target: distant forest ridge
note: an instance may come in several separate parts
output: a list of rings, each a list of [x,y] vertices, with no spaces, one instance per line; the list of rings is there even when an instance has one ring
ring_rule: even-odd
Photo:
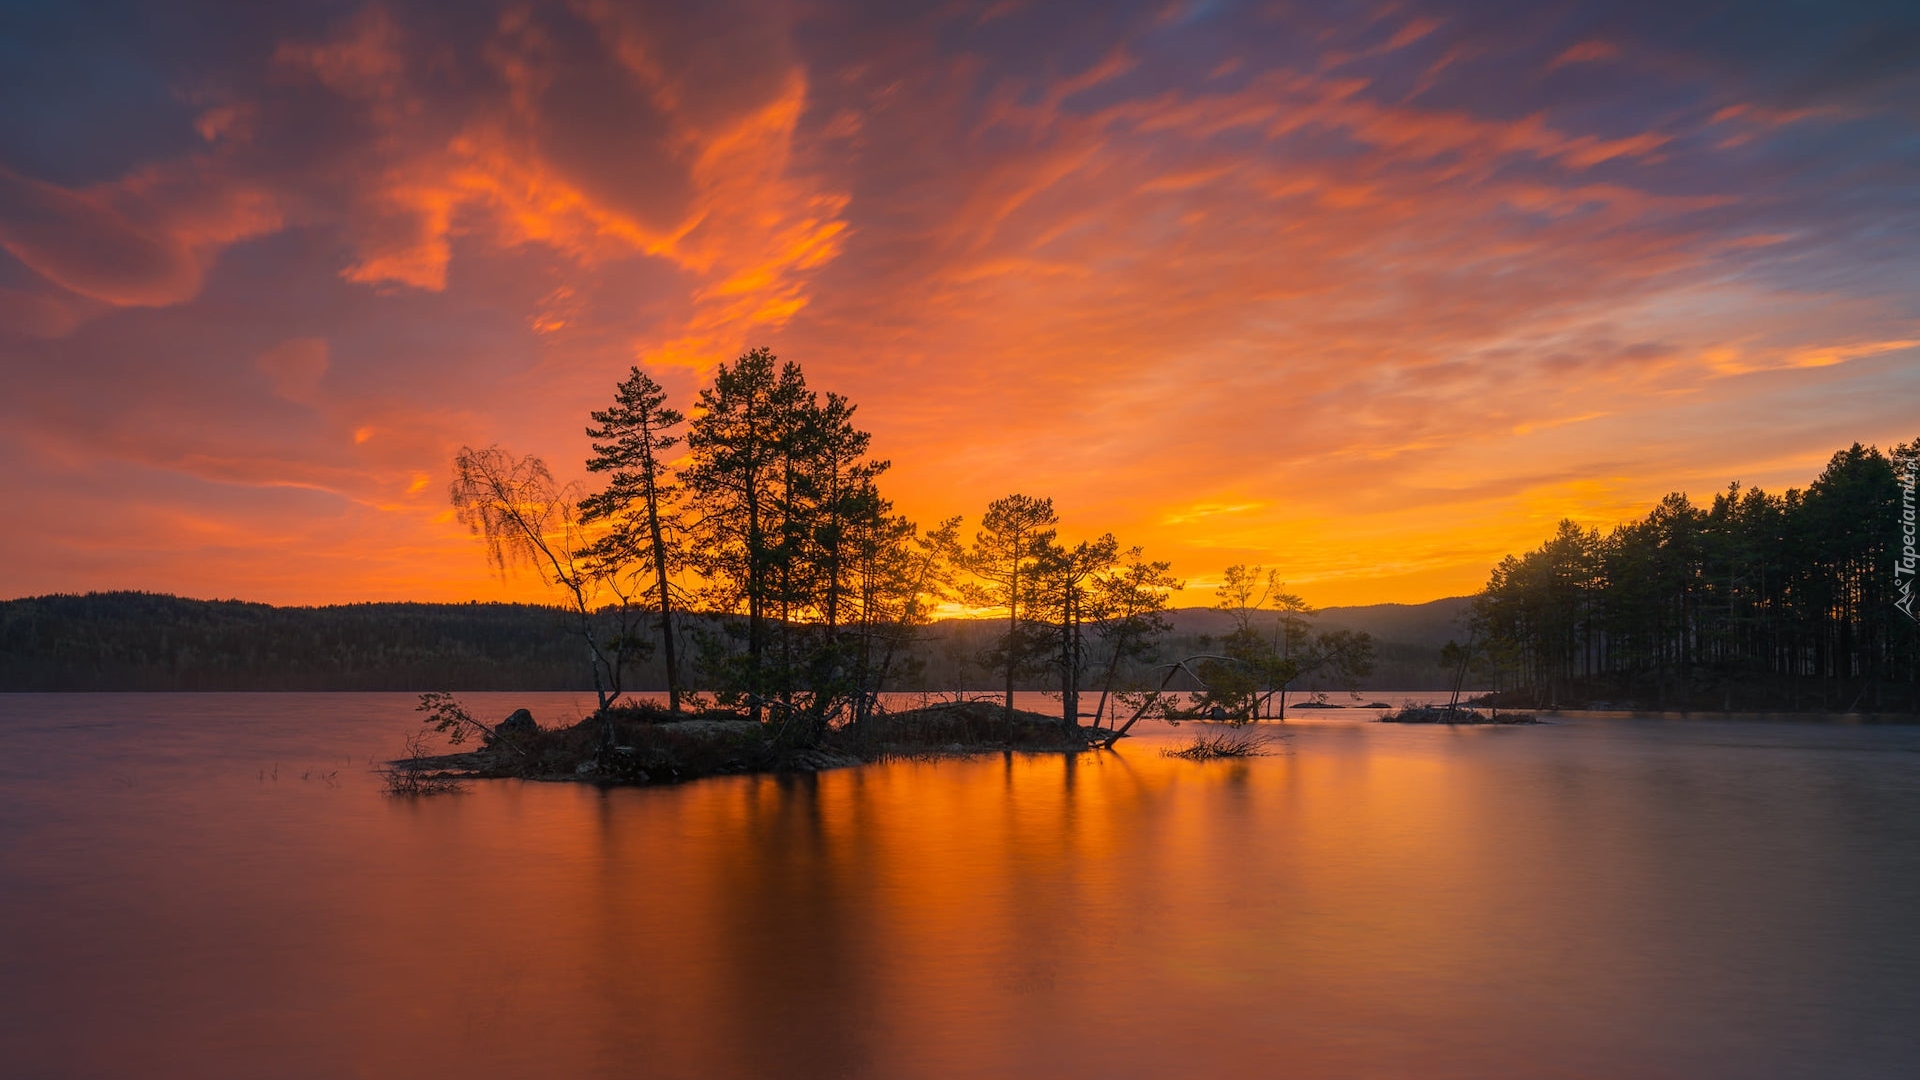
[[[564,632],[566,608],[514,603],[363,603],[310,607],[191,599],[140,591],[50,595],[0,602],[0,691],[280,691],[593,690],[578,640]],[[1436,661],[1442,645],[1463,635],[1472,598],[1454,597],[1416,605],[1387,604],[1323,608],[1313,620],[1319,629],[1367,632],[1375,639],[1374,671],[1360,688],[1441,689],[1452,677]],[[913,645],[918,671],[888,690],[981,690],[995,686],[995,674],[977,664],[977,655],[1001,628],[1001,619],[949,619],[931,623]],[[1232,631],[1231,615],[1209,607],[1168,611],[1171,632],[1162,640],[1159,655],[1173,657],[1198,652]],[[636,663],[629,688],[644,691],[663,689],[658,659]],[[1047,675],[1024,679],[1023,689],[1054,689]]]

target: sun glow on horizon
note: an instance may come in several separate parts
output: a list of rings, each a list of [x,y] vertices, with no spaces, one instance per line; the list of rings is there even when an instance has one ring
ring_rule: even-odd
[[[1471,5],[1383,5],[1366,15],[1093,5],[896,7],[881,15],[835,4],[440,5],[402,0],[306,21],[270,12],[213,36],[193,11],[157,13],[154,27],[54,13],[23,31],[49,60],[24,72],[18,122],[0,131],[0,451],[34,534],[0,540],[0,596],[122,587],[297,603],[541,598],[536,580],[494,575],[444,501],[448,463],[457,447],[502,444],[582,481],[586,421],[633,363],[647,368],[685,413],[718,364],[762,344],[858,405],[895,507],[924,526],[1017,491],[1054,498],[1068,541],[1113,533],[1191,582],[1178,603],[1203,605],[1225,565],[1267,564],[1319,605],[1423,601],[1477,590],[1499,557],[1535,546],[1562,517],[1602,528],[1637,517],[1668,492],[1805,485],[1836,448],[1913,439],[1920,388],[1920,171],[1889,148],[1913,139],[1912,75],[1822,81],[1865,14],[1840,12],[1806,27],[1781,14],[1684,44],[1658,19],[1589,5],[1507,21]],[[86,56],[138,56],[112,83],[88,81]]]

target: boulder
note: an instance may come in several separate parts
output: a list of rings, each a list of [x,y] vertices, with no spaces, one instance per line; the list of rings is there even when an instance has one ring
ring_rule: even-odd
[[[494,734],[501,736],[529,734],[539,731],[539,727],[528,709],[523,708],[515,711],[494,728]]]

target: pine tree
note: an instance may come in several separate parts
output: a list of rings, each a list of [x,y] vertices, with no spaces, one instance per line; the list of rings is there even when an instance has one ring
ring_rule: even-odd
[[[681,479],[697,512],[691,523],[696,539],[691,562],[708,579],[707,600],[713,611],[745,611],[747,652],[739,682],[748,696],[752,717],[759,719],[767,686],[764,669],[767,640],[766,619],[775,596],[774,572],[782,524],[776,515],[786,418],[781,411],[784,394],[771,351],[758,347],[741,356],[732,366],[721,364],[711,386],[702,390],[698,399],[700,412],[689,425],[687,444],[692,460]]]
[[[962,597],[972,606],[1006,610],[1008,631],[984,661],[1001,670],[1004,676],[1006,714],[1011,738],[1013,719],[1013,696],[1016,677],[1031,663],[1038,646],[1021,622],[1029,587],[1056,534],[1057,515],[1050,499],[1015,494],[990,502],[973,545],[962,558],[962,567],[976,579],[965,586]]]
[[[581,501],[581,519],[588,524],[604,522],[610,530],[596,538],[586,553],[617,586],[641,581],[640,596],[650,593],[664,660],[670,712],[680,712],[680,689],[673,616],[673,576],[683,563],[676,509],[678,488],[668,473],[669,452],[681,442],[679,436],[668,433],[684,421],[681,413],[665,406],[666,392],[635,366],[626,380],[618,385],[613,406],[589,414],[597,426],[586,429],[594,454],[586,463],[588,471],[609,473],[607,488]],[[626,605],[631,591],[621,590],[620,601]]]

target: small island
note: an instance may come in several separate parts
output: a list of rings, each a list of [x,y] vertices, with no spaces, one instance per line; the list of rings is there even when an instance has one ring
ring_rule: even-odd
[[[598,491],[558,483],[544,461],[496,447],[460,449],[453,461],[450,501],[500,574],[529,569],[549,590],[596,690],[597,709],[572,727],[544,729],[523,712],[493,726],[473,718],[445,691],[422,697],[431,729],[481,748],[451,755],[429,753],[421,733],[388,772],[394,791],[414,794],[475,777],[584,780],[604,784],[658,783],[726,773],[822,769],[894,757],[1005,751],[1074,752],[1111,745],[1142,717],[1250,722],[1284,710],[1289,687],[1314,683],[1351,686],[1373,669],[1374,644],[1368,633],[1312,627],[1315,609],[1264,566],[1229,565],[1216,592],[1229,632],[1172,665],[1157,662],[1172,595],[1183,587],[1170,565],[1111,535],[1067,542],[1052,499],[1016,493],[989,502],[969,542],[956,515],[925,529],[895,512],[878,485],[890,463],[874,459],[847,397],[813,389],[800,367],[758,347],[719,367],[687,415],[669,405],[666,391],[637,366],[615,388],[610,406],[590,412],[588,473],[606,477]],[[936,612],[956,607],[999,629],[972,651],[999,686],[994,702],[954,700],[898,711],[882,704],[926,663],[916,649]],[[1057,717],[1016,710],[1013,694],[1042,679],[1061,704]],[[664,702],[635,701],[626,693],[643,666],[664,681]]]
[[[897,712],[875,712],[859,724],[826,729],[802,740],[803,717],[785,725],[775,720],[758,721],[738,711],[709,707],[674,712],[652,702],[622,703],[563,727],[541,727],[524,708],[491,727],[473,717],[448,694],[426,694],[421,705],[429,729],[444,732],[457,746],[475,738],[475,749],[443,754],[428,753],[422,738],[409,739],[410,755],[387,763],[389,790],[396,794],[428,794],[456,790],[467,779],[510,779],[587,782],[606,786],[672,783],[712,776],[773,772],[815,772],[879,761],[929,759],[1009,752],[1078,753],[1110,741],[1114,731],[1077,725],[1069,731],[1058,718],[982,700],[939,703]]]

